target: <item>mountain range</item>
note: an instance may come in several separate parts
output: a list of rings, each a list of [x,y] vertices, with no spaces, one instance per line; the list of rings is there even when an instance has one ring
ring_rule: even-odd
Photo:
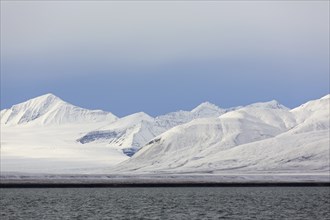
[[[224,109],[207,102],[201,104],[191,111],[178,111],[155,117],[142,112],[137,113],[120,118],[109,112],[84,109],[70,104],[52,94],[47,94],[16,105],[8,109],[1,110],[1,172],[50,173],[124,173],[189,174],[250,173],[329,173],[329,135],[330,95],[306,103],[293,109],[288,108],[275,101],[256,103],[246,106]]]

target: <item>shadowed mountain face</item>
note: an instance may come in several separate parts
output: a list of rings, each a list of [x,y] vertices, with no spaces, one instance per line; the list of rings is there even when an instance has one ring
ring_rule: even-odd
[[[121,162],[110,172],[147,173],[159,172],[172,173],[196,173],[249,172],[329,172],[329,95],[317,100],[310,101],[294,109],[290,110],[276,101],[256,103],[247,106],[228,109],[222,109],[208,102],[203,103],[191,111],[178,111],[153,118],[145,113],[141,112],[119,118],[108,112],[84,109],[70,104],[51,94],[46,94],[1,111],[1,136],[2,164],[5,170],[19,172],[30,167],[34,172],[42,169],[35,166],[36,157],[43,160],[45,170],[51,172],[54,165],[50,166],[54,161],[58,161],[57,169],[70,169],[70,164],[76,164],[78,168],[74,172],[86,172],[91,167],[103,170]],[[127,161],[127,156],[134,156]],[[27,163],[26,166],[17,165]]]

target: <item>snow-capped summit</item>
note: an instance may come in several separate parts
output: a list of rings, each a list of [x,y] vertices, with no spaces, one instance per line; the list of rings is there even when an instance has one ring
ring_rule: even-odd
[[[328,94],[324,96],[319,100],[330,99],[330,94]]]
[[[320,99],[308,102],[292,111],[275,101],[253,104],[224,114],[217,118],[208,118],[196,119],[168,130],[155,138],[134,155],[131,159],[120,164],[116,170],[121,172],[125,171],[132,172],[193,173],[198,172],[202,173],[231,172],[238,169],[242,172],[269,171],[282,171],[289,172],[297,170],[312,171],[318,170],[324,172],[329,172],[329,120],[330,110],[329,95]]]
[[[295,133],[306,132],[316,130],[325,130],[330,128],[330,95],[327,95],[319,99],[310,101],[298,107],[291,110],[291,111],[294,115],[296,120],[299,125],[297,127],[294,131]]]
[[[276,109],[286,109],[286,110],[290,109],[285,106],[281,104],[277,101],[276,100],[272,100],[272,101],[265,102],[261,102],[255,103],[247,106],[245,107],[259,108]]]
[[[196,117],[215,117],[219,116],[227,111],[224,109],[222,109],[215,105],[209,102],[205,102],[199,105],[191,111],[195,116]]]
[[[129,128],[134,126],[144,121],[153,121],[153,117],[143,112],[139,112],[121,118],[114,122],[100,128],[98,129],[103,131],[108,130],[112,130],[112,129],[116,130],[120,130]]]
[[[47,94],[1,111],[1,170],[20,172],[26,170],[40,173],[40,167],[45,167],[44,171],[52,171],[55,167],[52,162],[57,161],[57,166],[61,167],[61,172],[76,163],[77,169],[82,170],[86,168],[106,167],[127,160],[111,172],[184,173],[258,172],[329,172],[329,149],[330,109],[330,95],[311,101],[291,110],[275,101],[257,103],[243,107],[239,107],[228,109],[222,109],[210,103],[203,103],[191,111],[181,111],[173,112],[153,118],[142,111],[119,119],[110,113],[97,110],[92,111],[74,106],[64,101],[52,94]],[[127,157],[134,155],[131,159]]]
[[[6,125],[33,125],[55,125],[71,123],[89,123],[98,122],[106,120],[110,122],[114,121],[118,118],[111,113],[98,110],[91,110],[85,109],[69,104],[53,94],[49,93],[29,100],[19,104],[13,106],[9,109],[5,109],[1,111],[1,124]]]
[[[308,101],[308,102],[301,105],[296,108],[292,109],[292,112],[313,112],[317,110],[321,110],[325,111],[329,110],[330,95],[327,95],[319,99]]]
[[[63,100],[51,93],[47,93],[47,94],[42,95],[35,98],[31,99],[26,102],[31,103],[40,104],[43,103],[47,103],[55,101],[59,101],[63,102]]]
[[[197,118],[207,118],[211,117],[215,118],[224,113],[225,111],[213,104],[206,102],[191,111],[181,111],[173,112],[153,118],[145,113],[141,112],[126,116],[120,119],[115,122],[88,133],[76,140],[83,144],[94,142],[92,143],[104,144],[116,148],[122,149],[127,155],[131,156],[139,149],[149,142],[153,138],[174,127],[191,121]]]
[[[145,133],[142,126],[153,122],[153,118],[147,114],[143,112],[138,113],[132,114],[125,117],[121,118],[114,122],[100,128],[96,130],[89,132],[77,140],[79,142],[83,144],[92,142],[103,143],[115,147],[123,149],[124,148],[130,148],[132,147],[137,148],[143,146],[144,142],[141,143],[135,139],[139,133]],[[148,134],[146,138],[153,138]]]

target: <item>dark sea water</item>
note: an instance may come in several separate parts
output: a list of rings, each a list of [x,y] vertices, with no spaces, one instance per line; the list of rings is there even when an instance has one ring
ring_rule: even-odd
[[[316,219],[330,219],[330,187],[324,187],[209,187],[181,188],[66,188],[18,189],[0,189],[0,219],[72,219],[197,219],[286,219],[291,220]]]

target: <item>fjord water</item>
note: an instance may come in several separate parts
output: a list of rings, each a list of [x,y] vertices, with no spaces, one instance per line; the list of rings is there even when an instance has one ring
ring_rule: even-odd
[[[1,220],[10,219],[291,219],[330,219],[330,187],[226,187],[222,188],[216,187],[204,187],[177,188],[48,188],[38,189],[34,188],[28,189],[0,189],[1,194],[0,201],[0,216]]]

